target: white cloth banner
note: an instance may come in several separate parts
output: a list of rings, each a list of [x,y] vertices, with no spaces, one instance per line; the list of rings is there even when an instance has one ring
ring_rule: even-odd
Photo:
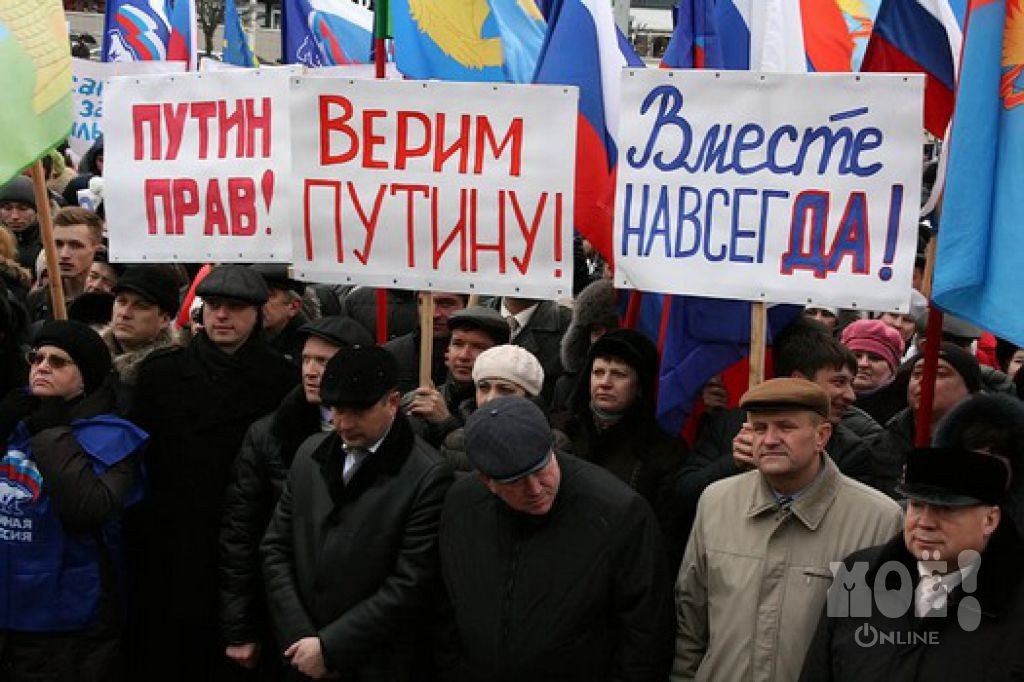
[[[102,100],[105,81],[110,77],[149,74],[183,72],[186,66],[185,62],[169,61],[115,62],[100,62],[77,58],[72,58],[73,95],[75,116],[69,138],[69,145],[76,158],[82,158],[103,132],[102,113]]]
[[[568,87],[295,77],[291,79],[293,190],[291,216],[295,277],[313,281],[545,298],[568,296],[572,287],[572,229],[577,90]]]
[[[617,286],[651,291],[769,302],[904,311],[908,309],[917,233],[922,151],[923,78],[915,75],[869,74],[776,74],[744,72],[624,70],[614,236]]]
[[[291,260],[290,230],[288,226],[289,144],[288,70],[280,69],[248,69],[232,71],[111,79],[106,86],[104,102],[110,134],[105,143],[104,196],[112,259],[118,261],[183,262],[286,262]]]

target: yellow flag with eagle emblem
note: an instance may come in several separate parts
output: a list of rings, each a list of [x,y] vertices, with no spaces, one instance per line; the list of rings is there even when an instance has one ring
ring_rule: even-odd
[[[462,81],[516,82],[531,82],[546,30],[546,22],[533,0],[389,0],[395,57],[399,71],[411,78]]]

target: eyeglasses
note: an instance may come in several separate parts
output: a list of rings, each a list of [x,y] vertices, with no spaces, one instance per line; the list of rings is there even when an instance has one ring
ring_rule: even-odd
[[[26,358],[30,366],[36,366],[41,364],[45,359],[52,369],[58,370],[62,369],[70,365],[74,364],[74,360],[69,358],[53,354],[43,353],[33,350],[26,353]]]

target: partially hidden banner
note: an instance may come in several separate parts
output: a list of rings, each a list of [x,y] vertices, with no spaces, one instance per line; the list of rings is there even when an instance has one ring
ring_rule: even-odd
[[[100,62],[77,58],[72,58],[72,67],[74,119],[68,142],[72,152],[78,158],[82,158],[103,132],[103,112],[102,101],[105,81],[111,77],[162,73],[185,72],[186,62],[166,61],[118,62]]]
[[[293,183],[291,222],[295,277],[314,281],[546,298],[572,294],[572,226],[577,92],[575,88],[410,81],[398,82],[309,77],[291,78]]]
[[[111,79],[107,82],[104,103],[106,136],[104,195],[112,259],[119,261],[250,262],[288,262],[292,255],[288,222],[289,144],[288,70],[281,69],[248,69],[233,71]]]
[[[880,310],[907,310],[916,245],[920,193],[923,78],[919,76],[880,74],[767,74],[744,72],[625,70],[623,80],[614,242],[617,286],[696,296]]]

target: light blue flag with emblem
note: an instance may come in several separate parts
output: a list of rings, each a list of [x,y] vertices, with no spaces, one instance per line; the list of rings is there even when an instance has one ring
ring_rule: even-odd
[[[371,63],[373,14],[370,10],[349,0],[288,0],[282,4],[281,32],[282,38],[282,62],[287,63],[300,63],[312,67]]]
[[[419,79],[529,83],[532,79],[545,35],[546,23],[534,0],[473,0],[457,3],[447,0],[391,0],[390,6],[395,58],[399,70],[408,77]]]
[[[167,59],[167,52],[171,29],[169,19],[171,6],[167,0],[108,0],[106,4],[102,56],[102,61],[158,61]]]
[[[1024,345],[1024,316],[1020,312],[1021,272],[1024,265],[1024,233],[1021,228],[1021,207],[1024,202],[1024,17],[1023,0],[974,0],[970,6],[949,149],[947,179],[939,233],[932,298],[942,309],[1017,344]]]
[[[224,36],[225,44],[223,54],[223,61],[235,65],[245,67],[252,67],[256,65],[255,60],[247,42],[238,11],[234,0],[225,0],[224,21]]]

